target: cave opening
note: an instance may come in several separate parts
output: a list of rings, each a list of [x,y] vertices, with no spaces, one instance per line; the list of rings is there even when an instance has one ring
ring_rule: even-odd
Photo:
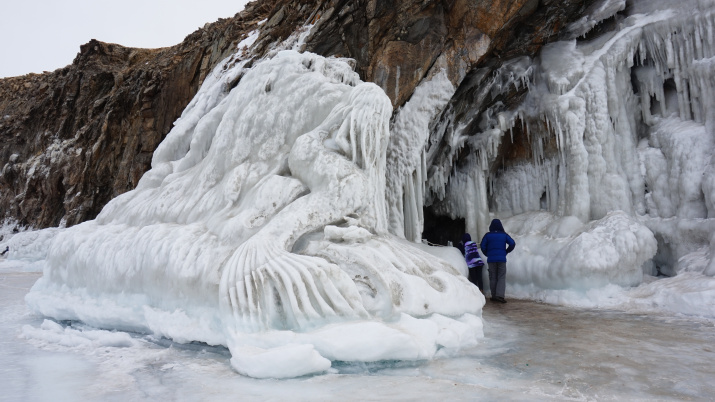
[[[675,267],[677,261],[673,247],[667,239],[661,233],[655,233],[655,237],[657,242],[657,251],[654,257],[652,258],[653,266],[650,274],[655,276],[662,277],[662,276],[669,277],[676,276],[677,274]]]
[[[448,216],[438,215],[428,208],[424,208],[424,227],[422,235],[423,239],[431,243],[446,246],[451,242],[456,246],[461,240],[461,235],[465,232],[466,222],[464,218],[453,219]]]
[[[630,78],[631,86],[632,90],[635,95],[640,95],[640,83],[638,79],[638,76],[636,72],[638,68],[632,68],[630,74]],[[635,66],[639,64],[638,55],[634,55],[633,61],[633,65]]]

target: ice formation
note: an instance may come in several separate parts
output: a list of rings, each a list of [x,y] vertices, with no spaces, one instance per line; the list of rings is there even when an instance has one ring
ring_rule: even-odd
[[[612,296],[611,287],[629,287],[643,283],[656,275],[675,276],[689,271],[708,284],[703,292],[703,305],[690,313],[715,316],[715,301],[710,295],[715,289],[715,254],[713,145],[715,105],[715,17],[713,1],[691,1],[674,7],[673,1],[629,2],[605,0],[595,3],[587,17],[570,27],[576,36],[584,35],[605,18],[615,18],[617,29],[594,38],[549,43],[535,60],[517,59],[506,62],[496,74],[491,90],[497,93],[519,86],[527,86],[528,94],[521,106],[510,111],[498,104],[473,119],[480,122],[478,133],[468,133],[466,124],[457,124],[452,130],[434,131],[431,141],[451,144],[451,159],[466,146],[471,150],[459,167],[450,162],[436,168],[427,179],[427,204],[443,215],[465,218],[467,231],[484,234],[489,217],[500,217],[519,245],[511,256],[508,274],[512,295],[558,302],[575,299],[564,290],[588,300],[601,291],[600,303]],[[513,129],[520,127],[527,137],[533,158],[506,166],[496,163],[502,143],[513,141]],[[676,294],[674,305],[691,305]]]
[[[255,377],[295,376],[327,370],[331,360],[370,361],[393,359],[425,359],[474,344],[482,334],[480,312],[485,299],[464,277],[460,267],[389,234],[385,192],[391,104],[384,92],[374,84],[361,82],[347,61],[287,50],[272,54],[248,68],[238,56],[227,60],[206,82],[154,155],[151,170],[144,175],[136,189],[111,201],[96,219],[59,232],[48,251],[46,272],[27,297],[28,303],[41,314],[61,320],[80,320],[93,326],[148,332],[183,342],[198,341],[229,346],[236,371]]]
[[[391,142],[388,151],[388,166],[387,179],[389,183],[387,197],[390,207],[390,231],[399,236],[415,241],[420,241],[424,220],[423,216],[425,184],[427,176],[427,156],[425,151],[429,137],[430,127],[442,111],[456,90],[449,80],[445,70],[441,69],[438,73],[421,83],[417,88],[409,101],[397,112],[391,131]]]

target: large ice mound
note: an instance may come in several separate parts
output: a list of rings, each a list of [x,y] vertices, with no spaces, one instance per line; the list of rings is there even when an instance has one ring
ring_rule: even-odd
[[[481,310],[485,299],[454,264],[388,233],[385,193],[386,152],[392,108],[389,99],[377,85],[361,82],[347,61],[285,50],[245,68],[244,61],[230,58],[210,76],[154,156],[151,170],[144,175],[137,188],[111,201],[96,219],[59,232],[48,251],[46,271],[25,299],[39,313],[60,320],[80,320],[94,326],[154,333],[181,342],[197,341],[228,346],[233,356],[231,363],[238,372],[257,377],[281,377],[302,375],[327,370],[331,361],[373,361],[391,359],[424,359],[474,344],[482,334]]]

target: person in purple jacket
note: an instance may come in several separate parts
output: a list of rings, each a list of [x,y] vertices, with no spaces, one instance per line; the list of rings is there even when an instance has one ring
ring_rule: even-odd
[[[478,245],[473,241],[472,241],[469,233],[464,233],[462,236],[462,240],[458,246],[464,257],[469,269],[468,280],[479,288],[480,292],[484,293],[482,275],[482,269],[484,264],[478,251]]]
[[[480,245],[482,252],[487,258],[491,295],[491,301],[495,301],[503,303],[507,302],[504,297],[505,293],[506,261],[507,263],[506,255],[515,249],[515,241],[506,233],[500,220],[498,219],[493,219],[490,225],[488,233],[484,235]]]

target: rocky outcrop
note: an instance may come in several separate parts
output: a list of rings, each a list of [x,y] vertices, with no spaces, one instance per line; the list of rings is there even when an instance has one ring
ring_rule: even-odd
[[[35,227],[72,225],[95,217],[108,200],[133,188],[150,165],[153,152],[210,71],[252,30],[260,28],[260,35],[251,50],[252,57],[260,57],[303,25],[314,25],[303,49],[321,54],[353,58],[361,78],[381,85],[396,108],[408,101],[418,84],[443,68],[458,91],[450,106],[460,122],[467,121],[496,100],[488,97],[490,78],[505,59],[534,55],[544,43],[560,34],[561,27],[579,18],[593,0],[421,0],[267,0],[250,3],[243,12],[230,19],[220,20],[191,34],[180,45],[159,49],[134,49],[92,40],[84,45],[72,65],[50,73],[2,79],[0,83],[0,189],[0,219],[7,217]]]
[[[234,51],[236,44],[262,20],[266,18],[271,8],[252,6],[232,19],[220,20],[191,34],[180,45],[158,49],[136,49],[94,40],[82,46],[73,63],[65,68],[43,74],[32,74],[0,80],[0,219],[15,219],[19,224],[40,227],[75,224],[93,218],[110,199],[135,187],[142,174],[149,169],[153,152],[191,99],[206,76],[218,62]]]
[[[341,1],[335,0],[323,6],[323,17],[318,22],[317,31],[306,46],[308,50],[324,55],[333,55],[354,58],[357,63],[357,70],[363,79],[380,85],[392,100],[394,106],[400,106],[409,98],[418,84],[434,70],[444,68],[455,86],[462,84],[467,74],[485,68],[492,70],[500,65],[501,61],[524,55],[534,55],[543,44],[561,34],[560,28],[579,18],[593,1],[484,0],[480,1],[456,0],[437,0],[429,1],[397,0]]]

